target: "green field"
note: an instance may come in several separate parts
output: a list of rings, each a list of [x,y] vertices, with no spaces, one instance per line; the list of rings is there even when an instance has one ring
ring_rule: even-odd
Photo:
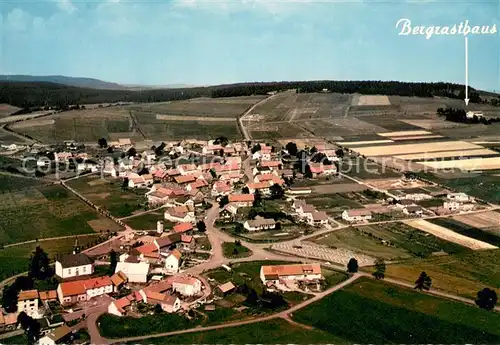
[[[36,243],[25,244],[17,246],[8,247],[0,250],[0,281],[10,276],[27,271],[29,258],[39,244],[52,260],[56,254],[64,254],[71,253],[76,239],[78,239],[78,244],[84,248],[95,243],[100,236],[96,234],[92,234],[90,235],[82,235],[69,238],[47,241]]]
[[[28,188],[18,191],[0,194],[0,208],[2,215],[0,219],[0,244],[14,243],[43,238],[92,233],[96,230],[102,230],[109,229],[116,232],[118,226],[96,212],[73,194],[60,185],[51,185],[38,187]]]
[[[123,189],[121,179],[103,179],[99,176],[85,176],[69,181],[68,185],[73,188],[95,204],[105,208],[115,217],[123,217],[131,215],[137,211],[144,210],[146,203],[146,199],[144,193],[147,191],[143,189]]]
[[[59,142],[65,140],[74,140],[84,142],[96,142],[99,138],[103,137],[109,140],[115,140],[119,138],[130,138],[137,141],[146,139],[155,140],[170,140],[190,138],[208,139],[224,135],[231,139],[241,138],[236,121],[237,116],[243,113],[253,104],[265,97],[259,96],[249,96],[224,99],[214,99],[206,98],[181,101],[143,104],[81,110],[52,115],[39,119],[28,120],[22,123],[11,125],[11,129],[17,132],[47,143]],[[235,121],[217,121],[203,120],[203,117],[213,117],[233,119]],[[167,120],[157,119],[156,114],[177,116]],[[178,115],[187,119],[177,119]]]
[[[240,244],[239,245],[234,242],[223,242],[222,245],[223,253],[224,257],[232,259],[247,257],[252,255],[252,251],[246,247]]]
[[[157,221],[163,221],[165,231],[172,228],[175,224],[164,219],[164,214],[160,209],[159,211],[155,211],[148,213],[135,217],[128,218],[124,220],[125,223],[134,229],[139,230],[156,230],[157,226]]]
[[[332,232],[315,240],[316,243],[332,246],[332,247],[345,248],[372,256],[392,260],[407,259],[413,257],[428,257],[437,252],[456,253],[471,252],[466,248],[443,240],[410,227],[402,223],[389,223],[385,224],[352,227]]]
[[[438,218],[434,219],[431,219],[430,222],[446,228],[463,235],[500,247],[500,236],[488,232],[471,226],[450,218]]]
[[[183,329],[192,328],[200,324],[201,320],[199,319],[190,320],[178,314],[162,313],[155,315],[146,315],[138,318],[130,317],[120,317],[109,314],[102,315],[98,320],[100,332],[102,336],[109,338],[118,338],[138,336],[171,331]]]
[[[439,176],[429,173],[418,173],[418,175],[424,178],[448,187],[459,192],[463,192],[472,196],[483,199],[489,202],[500,204],[500,176],[485,174],[468,174],[461,178],[444,178],[444,175]]]
[[[48,183],[46,181],[30,178],[20,177],[13,175],[0,173],[0,195],[9,192],[14,192],[23,190],[32,187],[39,187]]]
[[[438,343],[445,344],[462,343],[500,343],[500,315],[471,306],[431,296],[378,281],[365,278],[306,307],[294,313],[293,320],[302,323],[307,324],[353,343],[365,343],[380,344],[397,343],[401,344],[419,343],[423,344]]]
[[[314,206],[319,210],[325,211],[330,215],[336,215],[341,213],[345,210],[356,208],[361,208],[364,206],[362,204],[356,201],[349,198],[345,195],[341,193],[336,193],[334,194],[311,195],[305,198],[306,202]]]
[[[167,344],[272,344],[284,344],[288,343],[305,344],[346,344],[344,340],[319,330],[311,330],[293,325],[286,321],[281,319],[273,320],[246,325],[215,330],[192,333],[167,337],[152,338],[139,342],[131,342],[127,344],[156,344],[160,345]]]
[[[421,272],[424,271],[431,276],[433,288],[453,293],[462,296],[470,298],[475,298],[478,291],[485,287],[489,287],[498,291],[500,287],[500,250],[477,251],[449,256],[438,256],[425,259],[413,259],[400,263],[392,264],[387,266],[386,275],[393,278],[406,281],[413,284]]]

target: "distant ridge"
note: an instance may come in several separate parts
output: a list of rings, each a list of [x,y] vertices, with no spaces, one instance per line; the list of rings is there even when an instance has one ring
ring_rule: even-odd
[[[47,82],[79,87],[97,89],[120,90],[127,90],[127,87],[124,86],[117,83],[106,82],[98,79],[82,77],[71,77],[56,75],[43,76],[21,75],[0,75],[0,81],[28,82]]]

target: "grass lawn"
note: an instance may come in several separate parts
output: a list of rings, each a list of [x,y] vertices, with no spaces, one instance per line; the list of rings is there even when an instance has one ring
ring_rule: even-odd
[[[451,178],[449,179],[440,177],[430,173],[418,173],[418,175],[432,181],[446,186],[459,192],[463,192],[472,196],[483,199],[489,202],[496,203],[500,203],[500,177],[487,174],[469,174],[471,175],[463,178]]]
[[[73,194],[63,187],[58,185],[51,185],[32,188],[28,188],[21,191],[0,194],[0,211],[2,215],[0,219],[0,244],[16,243],[39,238],[44,238],[91,233],[96,230],[92,227],[97,223],[106,223],[113,232],[117,230],[116,224],[107,222],[105,217],[100,215]]]
[[[300,310],[292,315],[295,321],[310,325],[353,343],[373,343],[377,344],[398,343],[500,343],[500,315],[496,313],[485,311],[475,307],[431,296],[367,278],[358,281],[352,285]]]
[[[337,344],[346,342],[339,338],[319,330],[310,330],[297,326],[293,325],[282,319],[277,319],[264,322],[222,329],[178,335],[169,337],[152,338],[138,343],[141,344],[221,344],[247,344],[296,343],[301,344],[333,343]],[[137,344],[138,342],[133,342],[133,344]]]
[[[0,173],[0,195],[9,192],[13,192],[18,191],[32,187],[38,187],[48,183],[40,180],[29,178],[21,177],[5,174]]]
[[[0,281],[10,276],[27,271],[28,261],[32,253],[39,244],[48,254],[50,259],[52,260],[56,254],[63,254],[72,252],[75,242],[75,238],[66,238],[68,239],[63,239],[34,243],[27,244],[0,249]],[[98,239],[99,235],[95,234],[90,235],[84,235],[78,236],[78,243],[85,248],[86,246],[91,244]]]
[[[233,242],[223,242],[222,245],[223,253],[224,257],[232,259],[247,257],[252,255],[252,251],[246,247],[240,244],[239,245]]]
[[[98,320],[99,327],[101,335],[108,338],[118,338],[138,336],[184,329],[193,328],[200,324],[201,318],[190,320],[178,314],[160,313],[162,314],[148,315],[139,318],[127,317],[120,317],[109,314],[102,315]]]
[[[164,213],[160,210],[148,213],[135,217],[128,218],[124,220],[125,223],[134,229],[139,230],[156,230],[157,226],[157,221],[159,220],[163,221],[165,231],[172,228],[176,224],[164,219]]]
[[[114,217],[124,217],[132,215],[136,211],[143,210],[146,204],[146,199],[144,196],[145,190],[141,189],[122,189],[122,183],[121,179],[101,179],[100,176],[92,175],[94,176],[84,176],[80,178],[72,180],[68,182],[69,186],[73,188],[94,203],[108,210]]]
[[[463,235],[500,247],[500,236],[488,232],[471,226],[450,218],[438,218],[434,219],[429,219],[430,222],[446,228]]]
[[[204,250],[211,250],[212,248],[211,244],[207,236],[203,236],[195,238],[195,243],[196,241],[197,248]]]
[[[470,250],[453,243],[445,241],[434,236],[426,234],[410,227],[402,223],[390,223],[386,224],[373,225],[342,229],[316,239],[314,242],[340,248],[345,248],[372,256],[392,260],[408,259],[414,257],[427,257],[436,252],[456,253],[465,252],[470,252]],[[385,240],[387,244],[381,242]]]
[[[25,334],[21,334],[21,335],[16,336],[0,340],[0,343],[3,344],[10,344],[15,345],[26,344],[28,343],[28,339],[26,335]]]
[[[322,273],[325,279],[327,288],[331,287],[347,279],[348,278],[348,274],[344,272],[337,271],[328,269],[322,269]]]
[[[438,256],[425,259],[414,259],[395,264],[387,265],[386,276],[409,282],[413,284],[423,270],[432,278],[432,287],[441,290],[453,293],[462,296],[470,298],[475,298],[478,291],[485,287],[489,287],[498,291],[500,287],[500,249],[493,250],[477,251],[447,256]]]

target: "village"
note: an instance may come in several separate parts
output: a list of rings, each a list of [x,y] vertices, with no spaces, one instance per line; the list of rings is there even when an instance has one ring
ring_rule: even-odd
[[[209,277],[212,269],[232,272],[232,263],[252,256],[251,243],[257,241],[280,242],[349,227],[377,222],[418,219],[482,210],[489,206],[463,193],[454,193],[402,174],[384,185],[354,183],[341,172],[341,162],[351,157],[347,151],[329,144],[319,142],[302,149],[303,158],[299,159],[295,142],[279,147],[260,142],[230,142],[224,137],[206,142],[157,143],[141,152],[129,138],[101,144],[101,152],[115,152],[115,158],[69,149],[40,157],[35,161],[38,167],[51,167],[73,163],[76,173],[67,180],[93,177],[105,181],[119,181],[124,190],[133,190],[142,195],[147,204],[145,212],[161,212],[154,228],[133,228],[125,223],[125,231],[103,244],[83,253],[79,251],[77,242],[73,252],[58,256],[55,261],[55,273],[58,283],[54,290],[20,290],[17,299],[17,312],[1,314],[2,331],[12,331],[16,328],[19,313],[24,312],[28,317],[45,322],[39,344],[50,345],[67,342],[89,314],[109,314],[119,317],[128,316],[139,318],[157,313],[176,313],[188,319],[196,319],[202,305],[206,315],[216,310],[217,301],[224,300],[233,293],[248,299],[254,289],[230,279],[222,281]],[[324,265],[312,254],[309,260],[297,251],[286,253],[280,249],[279,254],[264,254],[266,260],[274,255],[293,264],[258,265],[258,289],[271,294],[294,292],[308,296],[322,291],[325,286]],[[323,193],[327,196],[337,192],[346,196],[348,202],[331,207],[317,202]],[[346,257],[330,260],[335,263],[345,265]],[[353,253],[352,259],[357,258],[361,265],[364,258]],[[72,142],[62,145],[71,148],[79,146]],[[302,263],[297,263],[297,256],[302,257]],[[240,301],[235,307],[244,309]],[[51,322],[58,315],[60,322]]]

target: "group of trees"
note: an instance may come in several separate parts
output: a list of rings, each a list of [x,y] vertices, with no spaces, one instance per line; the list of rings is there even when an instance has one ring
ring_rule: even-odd
[[[496,122],[500,122],[500,118],[486,118],[483,116],[479,117],[475,115],[471,118],[467,118],[467,113],[462,109],[456,109],[447,107],[449,108],[438,108],[436,112],[438,116],[445,117],[445,120],[455,122],[463,123],[478,124],[480,123],[485,125],[489,125]]]
[[[32,254],[30,259],[28,262],[28,272],[27,276],[23,276],[17,277],[13,284],[4,286],[2,293],[2,307],[8,312],[15,312],[17,309],[17,301],[18,295],[21,290],[28,290],[33,289],[36,280],[45,280],[52,277],[54,273],[53,269],[50,266],[50,261],[45,251],[39,246],[38,246]]]
[[[338,81],[324,80],[322,81],[288,81],[232,84],[204,87],[169,89],[156,89],[136,91],[126,90],[95,89],[78,87],[48,82],[27,82],[5,81],[0,82],[0,103],[7,103],[22,108],[24,112],[30,112],[32,107],[41,110],[50,108],[60,110],[82,109],[81,104],[132,102],[156,102],[182,100],[199,97],[210,97],[214,98],[256,95],[265,95],[272,92],[294,89],[299,93],[320,92],[327,88],[329,92],[344,93],[379,94],[407,96],[430,97],[437,96],[458,99],[464,99],[464,85],[449,83],[418,83],[387,81]],[[470,101],[474,103],[484,103],[489,101],[485,98],[483,100],[475,89],[469,88]],[[499,100],[491,96],[490,104],[499,105]]]

